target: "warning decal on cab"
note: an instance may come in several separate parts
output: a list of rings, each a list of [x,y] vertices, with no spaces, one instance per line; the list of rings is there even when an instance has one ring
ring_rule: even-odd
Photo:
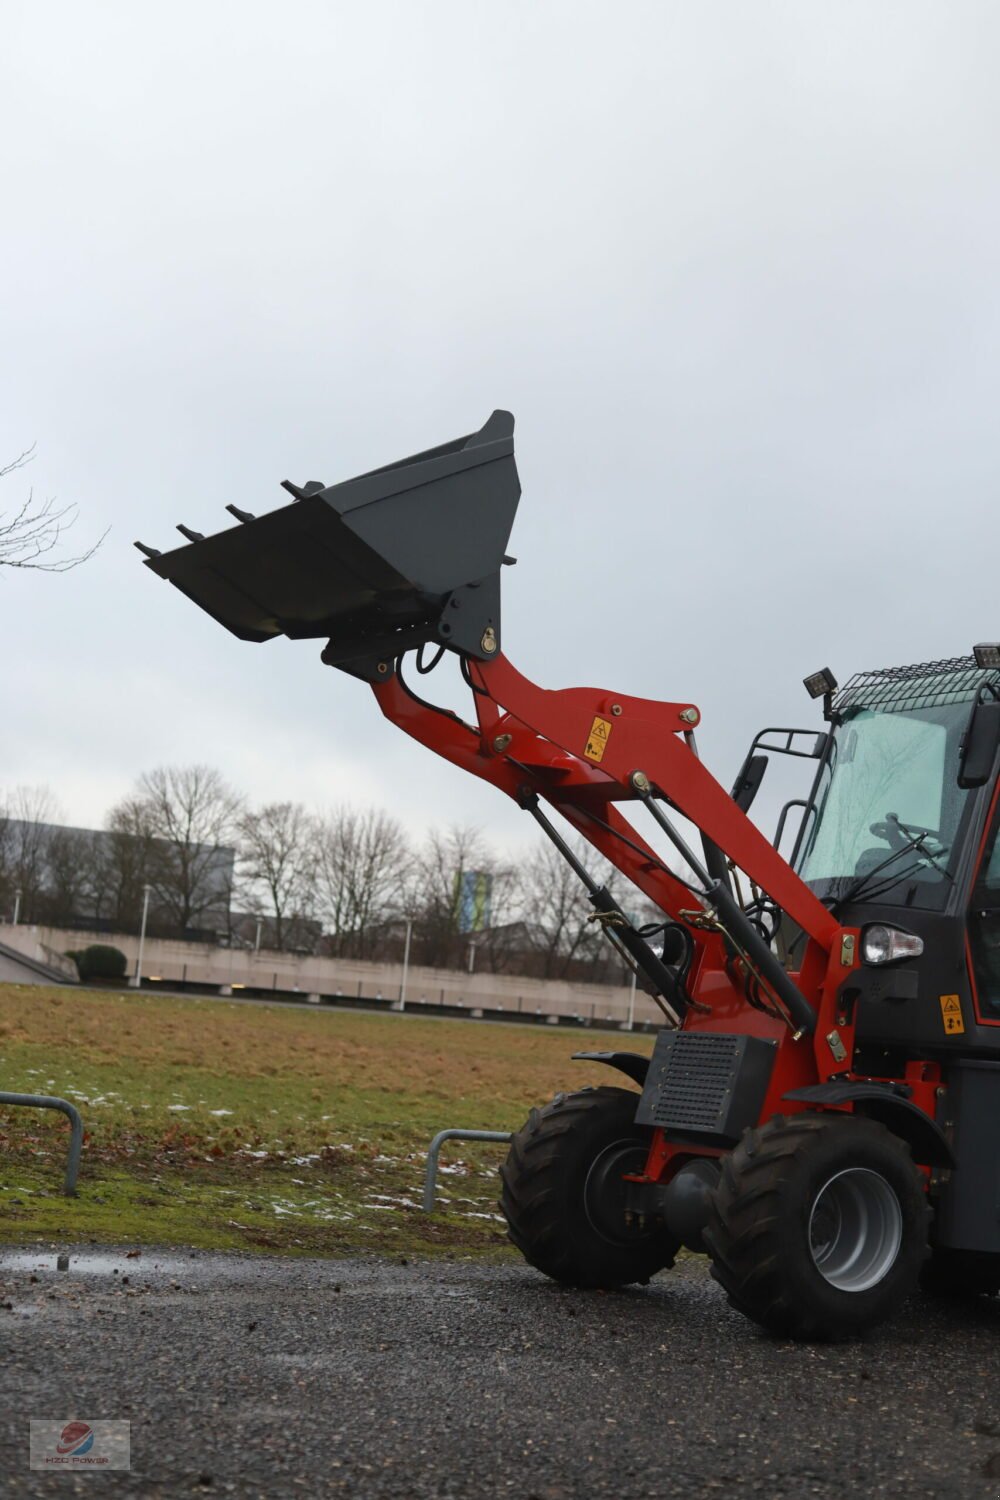
[[[612,729],[612,724],[599,716],[595,716],[589,733],[584,755],[596,763],[600,762],[603,758]]]
[[[947,1035],[963,1034],[965,1030],[960,1001],[959,995],[941,995],[940,1000],[944,1029]]]

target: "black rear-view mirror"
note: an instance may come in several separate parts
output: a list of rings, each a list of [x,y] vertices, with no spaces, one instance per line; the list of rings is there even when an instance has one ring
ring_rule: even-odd
[[[971,789],[983,786],[990,780],[1000,740],[1000,701],[996,698],[994,689],[987,687],[983,691],[993,692],[995,696],[984,701],[980,698],[974,704],[963,740],[959,763],[958,784],[963,789]]]

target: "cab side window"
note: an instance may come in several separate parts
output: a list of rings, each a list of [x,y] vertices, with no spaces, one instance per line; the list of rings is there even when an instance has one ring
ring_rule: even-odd
[[[1000,1018],[1000,809],[998,809],[984,855],[983,861],[973,892],[969,920],[969,937],[976,987],[982,1014]]]
[[[985,868],[984,883],[987,890],[993,892],[1000,891],[1000,835],[1000,824],[994,827],[991,837],[991,847],[987,847],[984,863]]]

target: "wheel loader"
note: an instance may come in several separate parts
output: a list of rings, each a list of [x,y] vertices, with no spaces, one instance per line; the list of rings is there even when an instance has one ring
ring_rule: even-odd
[[[1000,644],[980,644],[966,657],[858,673],[841,688],[828,668],[804,679],[819,720],[807,729],[774,727],[757,734],[729,793],[698,757],[699,707],[596,688],[543,689],[520,674],[502,651],[500,581],[519,496],[511,414],[497,410],[479,431],[342,483],[283,483],[290,501],[260,517],[230,503],[234,524],[210,536],[180,525],[186,544],[163,553],[137,542],[149,566],[241,640],[324,638],[321,661],[369,685],[383,714],[419,743],[508,795],[537,824],[582,880],[596,920],[659,1005],[663,1020],[650,1057],[625,1051],[575,1054],[605,1064],[621,1084],[567,1092],[529,1115],[502,1168],[502,1206],[513,1242],[531,1265],[566,1286],[608,1288],[643,1282],[671,1266],[680,1247],[703,1254],[735,1307],[776,1336],[835,1340],[878,1325],[914,1290],[996,1293],[1000,1286]],[[774,756],[803,761],[809,792],[782,810],[778,840],[798,826],[787,860],[747,814]],[[578,833],[653,903],[658,919],[638,926],[566,839]],[[437,703],[427,677],[447,652],[458,658],[468,697],[463,714]]]

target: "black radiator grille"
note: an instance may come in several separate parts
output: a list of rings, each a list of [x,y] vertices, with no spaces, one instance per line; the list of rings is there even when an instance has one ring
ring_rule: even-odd
[[[638,1122],[683,1135],[735,1141],[747,1126],[756,1123],[770,1077],[776,1044],[741,1035],[666,1031],[659,1034],[636,1117]]]
[[[716,1129],[731,1086],[739,1049],[739,1037],[705,1034],[682,1034],[676,1040],[665,1061],[657,1104],[657,1124],[696,1129]]]

